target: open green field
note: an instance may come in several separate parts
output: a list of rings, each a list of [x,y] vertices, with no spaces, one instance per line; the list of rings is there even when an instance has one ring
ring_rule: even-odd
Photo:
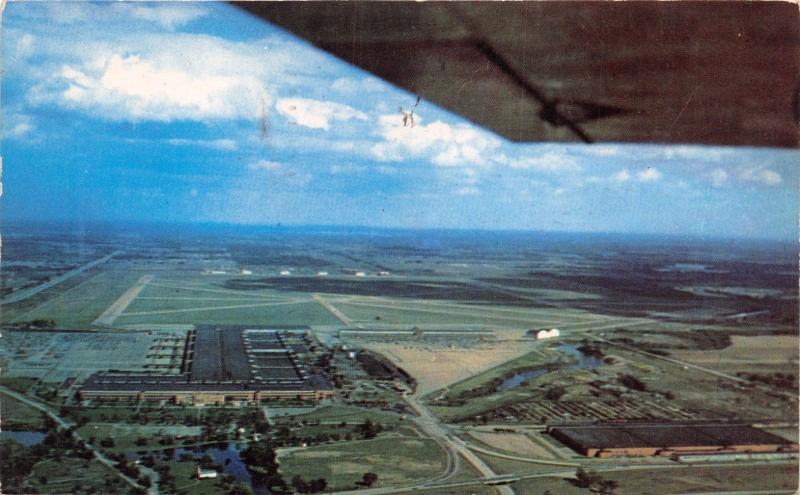
[[[399,415],[372,409],[365,409],[352,406],[335,405],[318,408],[311,412],[300,415],[270,417],[277,424],[281,424],[300,421],[318,421],[323,424],[338,424],[344,421],[350,425],[361,423],[368,419],[373,422],[384,424],[395,424],[404,422]]]
[[[45,426],[44,415],[39,410],[35,409],[4,394],[0,394],[0,417],[2,421],[2,426],[4,430],[37,430],[35,431],[43,430]]]
[[[603,321],[603,317],[579,311],[562,310],[544,307],[515,307],[491,305],[468,305],[453,302],[375,298],[357,298],[353,297],[339,298],[328,297],[335,307],[356,322],[373,323],[419,325],[431,324],[438,325],[448,324],[455,325],[463,325],[467,324],[517,328],[555,327],[592,321]]]
[[[163,445],[158,443],[157,438],[166,436],[175,437],[186,437],[199,435],[202,431],[202,427],[198,426],[170,425],[140,425],[120,423],[101,423],[91,422],[79,428],[78,433],[84,438],[95,438],[96,443],[105,438],[111,438],[114,442],[114,447],[105,449],[112,452],[122,452],[164,448],[182,446],[181,441],[177,440],[171,444]],[[139,437],[147,441],[142,445],[137,444]]]
[[[495,489],[480,483],[479,483],[451,488],[425,488],[424,493],[427,495],[462,495],[466,494],[471,495],[494,495],[497,493]],[[401,492],[396,492],[395,495],[418,495],[423,492],[417,490],[411,490],[413,491]]]
[[[300,473],[306,480],[324,477],[330,486],[340,489],[355,488],[355,482],[361,479],[364,473],[372,472],[378,475],[378,481],[375,486],[387,486],[431,478],[442,472],[445,467],[444,452],[431,440],[420,438],[386,436],[372,440],[365,440],[301,449],[287,449],[279,452],[280,471],[286,480]]]
[[[668,469],[647,469],[627,470],[623,472],[601,474],[603,478],[618,481],[619,487],[614,493],[620,495],[670,495],[694,493],[722,493],[728,491],[739,493],[756,493],[775,490],[779,493],[794,494],[797,487],[797,465],[789,463],[757,465],[734,465],[703,467],[692,467],[678,466]],[[559,477],[544,477],[517,482],[512,485],[516,492],[522,494],[540,495],[548,491],[554,495],[586,495],[591,493],[588,489],[575,486],[570,480]]]
[[[17,314],[12,321],[27,321],[37,319],[53,319],[59,328],[66,329],[87,329],[99,315],[142,276],[142,272],[123,270],[116,270],[112,267],[104,269],[95,275],[76,286],[64,291],[25,313]]]
[[[255,302],[251,304],[246,302],[213,306],[202,300],[192,302],[190,306],[181,302],[180,307],[174,306],[170,309],[135,311],[131,308],[116,319],[115,326],[151,324],[199,324],[280,326],[321,325],[334,325],[339,322],[317,302],[285,303],[280,304]]]
[[[165,463],[169,468],[172,475],[175,476],[175,488],[183,493],[188,493],[192,495],[218,495],[226,492],[221,476],[215,479],[197,480],[194,475],[197,462],[193,461],[184,462],[177,460],[172,460]]]
[[[543,391],[531,391],[526,385],[502,391],[492,392],[491,382],[517,370],[557,364],[566,362],[567,358],[557,352],[543,346],[516,359],[503,363],[484,372],[451,385],[447,387],[445,397],[457,398],[473,389],[481,387],[489,387],[486,392],[474,397],[464,400],[462,404],[448,406],[429,404],[430,410],[439,417],[446,421],[459,419],[471,416],[511,403],[527,400],[534,396],[541,396]],[[536,379],[538,384],[552,380],[556,372],[552,372]],[[438,396],[438,392],[432,392],[426,397],[433,398]]]
[[[30,487],[31,493],[54,494],[67,494],[74,495],[94,493],[108,493],[123,494],[132,493],[132,488],[121,480],[107,467],[94,460],[87,461],[65,457],[59,460],[48,459],[37,464],[25,483]]]

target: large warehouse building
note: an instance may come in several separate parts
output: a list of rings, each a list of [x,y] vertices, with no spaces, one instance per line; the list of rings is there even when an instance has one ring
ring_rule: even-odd
[[[256,402],[266,399],[283,399],[320,400],[333,397],[334,391],[329,381],[321,374],[310,374],[286,341],[282,331],[233,327],[205,326],[187,333],[181,374],[169,375],[141,374],[99,373],[91,375],[79,390],[80,399],[99,399],[168,400],[180,403],[205,404],[240,402]]]
[[[797,445],[783,438],[745,424],[602,424],[559,426],[551,426],[546,429],[549,434],[577,452],[590,457],[639,456],[669,456],[679,454],[699,453],[706,454],[751,453],[795,452],[799,449]]]

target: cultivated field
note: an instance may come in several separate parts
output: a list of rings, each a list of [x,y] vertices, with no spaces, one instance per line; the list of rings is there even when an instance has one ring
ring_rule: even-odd
[[[677,350],[670,353],[675,357],[699,365],[727,372],[744,371],[781,371],[787,373],[796,373],[798,364],[798,341],[796,336],[783,335],[779,336],[733,336],[731,346],[721,350]]]

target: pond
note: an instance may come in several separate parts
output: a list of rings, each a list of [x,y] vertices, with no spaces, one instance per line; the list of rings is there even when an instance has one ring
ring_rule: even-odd
[[[2,431],[0,434],[0,440],[11,440],[27,447],[41,443],[45,439],[46,433],[30,431]]]
[[[165,460],[171,458],[178,460],[186,454],[191,454],[198,462],[206,453],[213,459],[214,463],[222,466],[224,473],[234,476],[237,481],[250,485],[253,490],[254,495],[269,495],[270,493],[266,485],[259,479],[257,474],[250,472],[245,464],[239,457],[239,452],[247,447],[247,444],[238,444],[233,441],[215,445],[186,448],[182,447],[171,449],[149,451],[127,452],[126,457],[130,460],[139,460],[151,454],[157,460]],[[173,451],[172,455],[166,454],[167,450]]]
[[[535,368],[519,372],[506,379],[495,388],[499,391],[504,391],[519,386],[528,380],[541,376],[548,372],[556,369],[561,370],[590,369],[594,369],[604,364],[603,358],[592,355],[588,355],[579,350],[577,345],[571,344],[562,344],[557,347],[560,351],[575,358],[576,362],[571,363],[567,366],[556,368],[549,367]]]

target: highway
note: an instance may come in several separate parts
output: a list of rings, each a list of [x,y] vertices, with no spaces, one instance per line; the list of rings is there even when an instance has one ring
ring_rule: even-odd
[[[19,291],[12,294],[0,301],[3,304],[15,303],[29,298],[60,283],[65,281],[88,270],[106,262],[116,255],[120,254],[120,251],[116,251],[97,260],[92,261],[49,280],[46,282],[37,286]]]
[[[467,460],[480,474],[483,478],[494,478],[498,475],[482,460],[473,452],[469,449],[468,445],[457,437],[414,396],[405,396],[403,400],[419,415],[413,419],[422,430],[422,431],[441,444],[446,445],[448,449]],[[502,495],[514,495],[513,489],[509,486],[495,486],[496,490]]]

